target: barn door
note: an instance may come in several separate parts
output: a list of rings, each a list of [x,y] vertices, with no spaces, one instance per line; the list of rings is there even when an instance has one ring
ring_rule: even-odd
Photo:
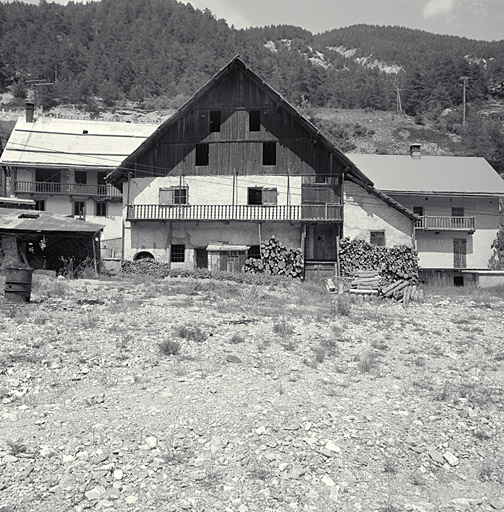
[[[466,239],[454,239],[454,268],[466,268],[467,241]]]
[[[310,224],[307,228],[307,233],[305,255],[305,260],[320,261],[336,261],[336,252],[337,250],[336,243],[338,231],[337,225],[333,224]]]

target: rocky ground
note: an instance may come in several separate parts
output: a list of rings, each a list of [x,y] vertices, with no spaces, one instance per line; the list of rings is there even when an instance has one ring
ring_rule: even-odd
[[[260,286],[192,279],[130,279],[68,281],[35,276],[31,304],[0,304],[0,512],[105,510],[130,511],[304,511],[423,512],[504,510],[504,372],[503,294],[461,292],[442,296],[427,291],[425,304],[400,305],[383,301],[350,303],[347,296],[337,300],[320,286],[305,284]]]

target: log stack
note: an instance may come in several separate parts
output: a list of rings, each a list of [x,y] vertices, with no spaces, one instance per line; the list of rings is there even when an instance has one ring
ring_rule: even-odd
[[[350,282],[350,294],[367,295],[378,295],[381,283],[381,277],[379,271],[373,271],[359,270],[354,272]]]
[[[394,299],[399,302],[406,304],[413,301],[416,302],[423,302],[424,297],[424,293],[415,280],[401,279],[381,288],[380,293],[381,296],[387,298]]]
[[[300,249],[289,249],[283,246],[280,241],[276,236],[272,235],[269,240],[262,242],[260,246],[261,254],[261,258],[248,258],[245,262],[245,272],[254,273],[262,273],[275,275],[284,275],[296,278],[302,278],[304,271],[304,260]]]

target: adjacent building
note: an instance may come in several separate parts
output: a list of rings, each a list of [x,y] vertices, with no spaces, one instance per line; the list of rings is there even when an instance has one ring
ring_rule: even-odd
[[[122,196],[119,190],[105,182],[106,175],[131,153],[156,129],[158,125],[109,122],[93,120],[74,120],[45,117],[35,118],[32,104],[28,104],[25,117],[19,118],[0,159],[1,173],[0,183],[6,196],[35,201],[35,209],[87,220],[105,226],[102,241],[102,256],[120,256],[122,235]]]
[[[423,278],[431,282],[439,278],[457,285],[480,280],[479,276],[487,276],[490,270],[499,269],[499,255],[491,246],[500,225],[504,220],[502,207],[504,198],[504,181],[484,158],[474,157],[428,156],[422,155],[420,145],[411,145],[410,155],[368,155],[352,154],[347,156],[374,182],[375,186],[419,216],[415,226],[415,236]]]

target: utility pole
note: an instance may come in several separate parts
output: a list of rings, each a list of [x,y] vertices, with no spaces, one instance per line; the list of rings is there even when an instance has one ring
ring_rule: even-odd
[[[398,112],[401,112],[402,110],[401,98],[400,94],[401,88],[400,90],[398,86],[396,86],[396,108]]]
[[[461,124],[465,125],[466,121],[466,89],[469,78],[468,76],[463,76],[459,78],[463,81],[463,123]]]

